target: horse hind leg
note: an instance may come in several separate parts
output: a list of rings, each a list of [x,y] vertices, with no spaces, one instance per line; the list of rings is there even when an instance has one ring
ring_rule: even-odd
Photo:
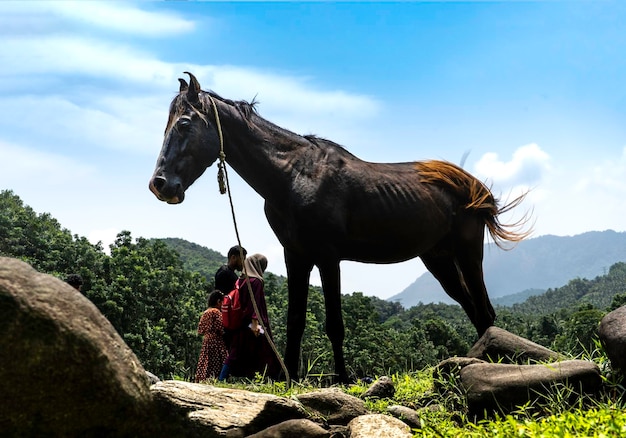
[[[494,323],[496,316],[495,311],[490,301],[484,281],[483,268],[484,231],[485,227],[484,222],[478,218],[474,217],[470,217],[462,224],[455,248],[456,259],[459,269],[467,287],[472,302],[474,306],[474,311],[476,318],[476,327],[480,336]]]
[[[467,287],[474,308],[475,322],[474,324],[480,337],[490,327],[493,325],[496,317],[495,311],[490,301],[484,281],[482,265],[483,256],[482,252],[483,248],[482,238],[479,250],[474,249],[470,246],[466,246],[459,250],[457,255],[458,265],[459,269]]]
[[[426,254],[421,257],[424,264],[434,277],[439,281],[445,292],[461,306],[478,332],[480,332],[480,325],[477,320],[476,316],[475,307],[467,286],[462,276],[462,272],[451,254]]]

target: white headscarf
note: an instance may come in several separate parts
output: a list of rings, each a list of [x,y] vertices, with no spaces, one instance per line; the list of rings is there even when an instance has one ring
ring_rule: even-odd
[[[244,259],[244,264],[245,270],[248,276],[257,278],[264,282],[263,275],[268,263],[267,259],[264,255],[260,254],[254,254]]]

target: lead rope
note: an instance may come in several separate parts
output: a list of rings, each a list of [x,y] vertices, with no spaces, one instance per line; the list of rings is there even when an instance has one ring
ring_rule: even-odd
[[[215,101],[211,95],[207,94],[213,106],[220,143],[220,148],[218,168],[218,176],[217,176],[220,193],[223,194],[228,193],[229,200],[237,242],[240,249],[240,257],[242,261],[244,277],[247,283],[249,293],[254,310],[256,314],[259,318],[257,320],[264,332],[264,334],[274,353],[285,375],[288,389],[291,385],[289,373],[275,345],[262,321],[247,272],[243,262],[244,256],[240,239],[238,229],[228,177],[225,160],[224,145],[223,137],[220,120]]]

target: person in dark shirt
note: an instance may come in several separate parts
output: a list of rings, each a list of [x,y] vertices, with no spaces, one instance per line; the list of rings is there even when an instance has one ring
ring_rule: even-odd
[[[242,271],[243,267],[243,261],[247,253],[246,249],[235,244],[228,252],[227,257],[228,258],[227,263],[218,269],[215,275],[215,289],[220,290],[225,295],[232,291],[238,278],[236,271]],[[243,253],[243,259],[241,256]]]
[[[227,264],[221,266],[217,271],[215,275],[215,289],[220,291],[225,295],[229,294],[235,287],[235,284],[239,277],[235,271],[243,271],[243,261],[245,258],[247,253],[246,249],[238,245],[235,245],[229,249],[227,256]],[[224,330],[224,340],[227,347],[229,349],[232,336],[231,330]],[[243,253],[243,259],[241,256]]]

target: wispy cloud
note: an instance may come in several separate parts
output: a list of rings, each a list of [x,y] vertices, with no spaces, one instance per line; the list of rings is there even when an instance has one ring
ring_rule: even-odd
[[[11,188],[11,184],[20,184],[26,182],[40,185],[43,180],[47,186],[61,186],[73,181],[88,177],[92,174],[94,169],[66,156],[30,148],[23,147],[7,143],[0,140],[0,155],[2,159],[0,163],[0,189]]]
[[[53,2],[47,1],[9,2],[2,2],[0,18],[0,34],[10,35],[63,33],[72,31],[87,30],[93,32],[99,30],[144,37],[161,38],[193,31],[195,25],[193,21],[184,18],[172,12],[148,11],[142,9],[129,2],[102,2],[98,1],[80,2],[75,1],[61,2]]]
[[[626,194],[626,147],[623,147],[621,155],[612,160],[604,160],[600,163],[594,163],[591,167],[584,170],[574,187],[576,191],[581,192],[587,191],[598,192],[619,196],[623,198]]]

